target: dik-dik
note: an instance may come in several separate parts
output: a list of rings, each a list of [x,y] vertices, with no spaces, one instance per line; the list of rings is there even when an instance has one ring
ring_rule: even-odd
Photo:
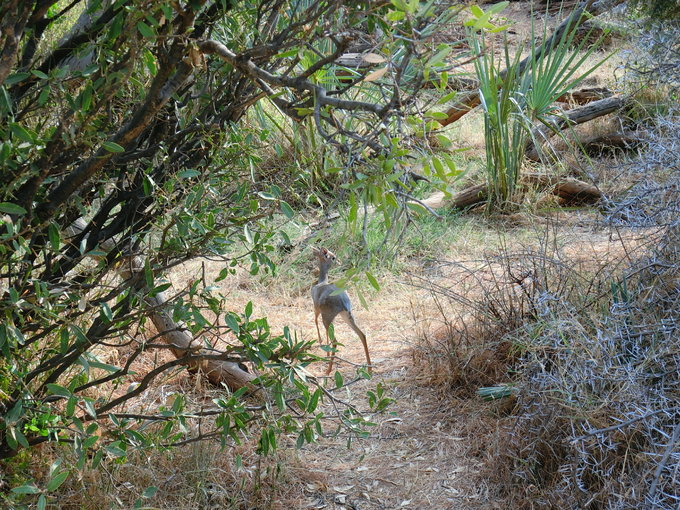
[[[319,314],[321,315],[326,334],[326,341],[329,342],[328,329],[338,315],[343,318],[359,337],[364,347],[369,373],[372,368],[366,337],[356,323],[352,313],[351,304],[348,294],[344,291],[340,291],[337,286],[328,282],[328,272],[331,266],[336,260],[336,256],[324,247],[312,249],[319,262],[319,276],[318,283],[312,287],[312,297],[314,305],[316,327],[320,344],[322,344],[318,321]],[[336,342],[334,338],[327,373],[332,372]]]

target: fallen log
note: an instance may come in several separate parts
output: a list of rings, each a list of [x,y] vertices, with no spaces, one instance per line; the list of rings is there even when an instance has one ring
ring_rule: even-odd
[[[566,93],[559,97],[556,101],[559,102],[572,104],[583,105],[605,98],[611,97],[614,94],[609,89],[600,87],[594,88],[587,88],[576,91]]]
[[[585,106],[572,109],[561,115],[555,115],[547,119],[546,123],[537,127],[532,131],[531,138],[526,148],[525,155],[528,159],[535,161],[540,161],[540,145],[555,134],[560,132],[566,128],[574,125],[581,124],[614,112],[623,107],[627,102],[627,98],[622,96],[615,96],[595,101]],[[535,145],[537,141],[539,145]]]
[[[584,151],[589,155],[601,155],[605,153],[611,152],[616,149],[624,151],[636,148],[641,142],[640,137],[632,133],[620,132],[616,132],[607,134],[595,136],[586,140],[581,142]]]
[[[521,179],[523,183],[549,188],[552,187],[551,193],[559,197],[566,203],[570,205],[595,203],[603,197],[602,192],[594,185],[572,178],[533,173],[527,173],[522,175]]]
[[[240,368],[236,362],[213,359],[204,359],[200,356],[215,356],[215,351],[209,352],[205,351],[201,342],[193,337],[186,325],[172,319],[172,308],[165,293],[159,291],[152,297],[148,296],[150,289],[145,289],[145,283],[142,289],[146,304],[149,308],[149,315],[161,338],[168,345],[170,350],[176,358],[188,357],[187,366],[190,370],[199,370],[205,373],[211,383],[217,385],[224,384],[233,391],[246,386],[254,393],[260,389],[253,385],[256,376]],[[117,267],[118,275],[125,280],[135,278],[144,271],[144,259],[139,256],[132,256],[127,258],[125,262]],[[69,235],[76,235],[84,230],[87,226],[86,222],[81,218],[71,225]],[[116,249],[116,243],[112,238],[99,243],[100,248],[106,252]]]
[[[602,193],[597,187],[577,179],[533,173],[523,174],[520,181],[524,184],[530,184],[547,188],[553,188],[549,191],[560,198],[567,204],[571,205],[595,203],[602,198]],[[437,192],[421,202],[432,209],[449,208],[460,210],[466,210],[479,205],[485,203],[489,195],[487,184],[480,184],[466,188],[447,199],[443,192]]]
[[[468,209],[482,203],[486,202],[488,195],[488,188],[486,184],[480,184],[465,189],[447,198],[444,192],[436,192],[426,199],[422,200],[420,204],[432,209],[451,208],[462,210]]]

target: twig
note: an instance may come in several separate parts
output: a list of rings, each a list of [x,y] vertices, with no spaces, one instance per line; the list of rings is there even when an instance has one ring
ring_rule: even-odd
[[[674,430],[673,435],[666,448],[663,456],[656,470],[655,469],[654,479],[650,487],[649,494],[650,501],[654,497],[661,474],[669,458],[677,443],[680,438],[680,423],[678,423]]]
[[[668,412],[680,410],[680,406],[667,409],[659,409],[641,416],[636,417],[624,422],[604,428],[594,430],[583,435],[575,438],[570,441],[573,443],[583,440],[589,437],[603,433],[614,431],[634,423],[648,418],[660,413],[664,412]]]

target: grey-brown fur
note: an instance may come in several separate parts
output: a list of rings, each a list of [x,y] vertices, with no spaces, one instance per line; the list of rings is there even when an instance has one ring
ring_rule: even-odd
[[[365,335],[357,325],[351,310],[351,304],[348,294],[344,291],[337,293],[339,288],[335,285],[328,282],[328,272],[331,266],[336,260],[336,256],[324,247],[318,249],[314,248],[313,252],[319,263],[319,276],[318,283],[312,287],[312,297],[314,305],[316,327],[320,345],[322,342],[318,322],[319,315],[321,315],[326,335],[326,339],[328,343],[328,328],[338,315],[353,329],[363,343],[369,372],[371,371],[371,362]],[[332,371],[334,356],[334,351],[330,357],[328,373]],[[335,349],[336,344],[334,340],[332,348]]]

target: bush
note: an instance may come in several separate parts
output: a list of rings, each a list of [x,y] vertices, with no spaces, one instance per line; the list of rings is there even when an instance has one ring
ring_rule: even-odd
[[[620,248],[598,260],[596,251],[581,247],[560,249],[561,242],[550,235],[542,236],[539,249],[509,250],[455,276],[455,288],[433,290],[441,304],[442,315],[453,334],[439,336],[441,346],[428,342],[422,356],[441,359],[434,376],[451,386],[459,397],[470,397],[478,385],[505,385],[512,397],[494,424],[484,426],[497,431],[480,439],[487,445],[485,478],[495,483],[500,495],[511,508],[585,508],[589,506],[611,509],[645,508],[676,509],[680,501],[678,474],[680,455],[676,446],[680,436],[679,375],[680,357],[680,213],[680,116],[674,110],[648,133],[646,154],[630,163],[627,171],[636,184],[607,206],[606,225],[622,238]],[[478,363],[491,355],[503,363]],[[494,390],[488,388],[481,394],[494,396]]]

